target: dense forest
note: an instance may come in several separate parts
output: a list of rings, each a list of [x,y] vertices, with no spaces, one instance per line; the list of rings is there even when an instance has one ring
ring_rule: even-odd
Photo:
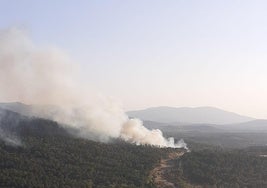
[[[1,141],[0,146],[0,187],[153,187],[152,182],[147,179],[149,172],[153,165],[157,163],[166,153],[164,150],[147,146],[137,146],[123,143],[109,144],[98,143],[81,139],[77,139],[62,137],[28,137],[23,139],[24,145],[16,147],[7,145]]]
[[[102,143],[76,138],[70,135],[55,122],[43,119],[22,117],[15,113],[11,112],[5,112],[5,118],[1,118],[1,132],[6,131],[5,134],[10,135],[9,141],[13,138],[17,138],[18,143],[0,141],[0,187],[83,187],[154,187],[152,180],[148,178],[148,174],[155,164],[170,151],[172,149],[161,149],[156,147],[146,146],[138,146],[126,143],[122,141],[116,140],[111,143]]]
[[[189,153],[184,154],[180,159],[176,160],[175,164],[176,164],[177,175],[180,179],[180,184],[186,182],[192,185],[197,185],[205,187],[226,188],[241,188],[248,187],[263,188],[267,187],[267,158],[259,155],[255,155],[255,153],[242,150],[237,151],[213,150],[203,150],[201,151],[193,151]],[[190,186],[184,186],[187,187],[192,187]]]
[[[94,187],[98,188],[111,187],[128,187],[132,188],[137,187],[156,187],[154,180],[150,175],[151,170],[163,160],[160,159],[166,159],[168,168],[164,170],[163,177],[178,187],[192,188],[193,187],[232,188],[239,188],[243,187],[252,188],[263,188],[267,187],[267,146],[255,146],[244,149],[235,149],[223,148],[219,146],[192,142],[188,141],[191,152],[187,152],[180,158],[167,159],[169,155],[175,151],[181,151],[181,150],[166,148],[160,148],[149,146],[138,146],[124,142],[120,140],[113,140],[109,143],[102,143],[74,137],[68,130],[64,129],[56,122],[44,119],[36,118],[29,118],[13,112],[0,110],[0,187],[6,188],[13,187],[45,187]]]

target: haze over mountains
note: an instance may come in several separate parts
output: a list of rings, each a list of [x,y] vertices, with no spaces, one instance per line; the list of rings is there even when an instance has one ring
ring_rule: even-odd
[[[86,111],[88,116],[83,116],[84,108],[80,108],[72,109],[65,109],[60,106],[46,105],[26,105],[22,103],[17,102],[15,103],[0,103],[0,109],[2,108],[8,110],[27,116],[31,117],[35,117],[48,119],[60,123],[64,127],[68,129],[75,129],[75,136],[103,142],[108,142],[110,139],[119,138],[131,143],[140,144],[145,144],[154,145],[162,147],[172,147],[176,148],[187,147],[183,140],[177,142],[172,138],[164,138],[161,130],[157,129],[152,129],[150,130],[143,126],[142,122],[137,119],[129,119],[124,112],[108,108],[103,114],[98,114],[93,110]],[[117,133],[115,134],[111,134],[109,133]],[[107,110],[107,115],[105,113]],[[111,112],[108,110],[112,110]],[[122,118],[124,119],[117,119]]]
[[[12,102],[8,103],[0,103],[0,108],[12,111],[20,114],[26,116],[33,116],[45,118],[49,118],[52,112],[53,113],[57,113],[55,112],[59,110],[59,107],[54,106],[50,105],[51,106],[43,105],[45,106],[35,105],[29,105],[19,102]]]
[[[213,122],[215,114],[210,113],[216,111],[217,115],[221,113],[225,119],[225,121],[221,118],[221,122],[232,122],[226,118],[230,117],[235,120],[240,120],[242,116],[214,108],[208,107],[197,108],[198,113],[202,109],[207,109],[202,111],[203,116],[201,120],[203,123],[194,119],[190,122],[184,123],[181,121],[174,121],[175,114],[171,114],[173,118],[167,123],[158,122],[160,117],[165,117],[166,122],[170,116],[168,113],[159,113],[153,117],[158,118],[157,121],[146,120],[142,119],[144,126],[150,130],[160,129],[166,137],[174,137],[179,140],[183,137],[186,141],[199,143],[219,145],[227,147],[242,147],[254,145],[266,145],[267,120],[261,119],[255,119],[246,117],[241,119],[245,122],[224,124],[214,124],[204,122],[205,118],[203,117],[213,117]],[[54,133],[59,134],[58,130],[53,131],[53,127],[54,123],[44,120],[38,121],[39,117],[49,119],[49,113],[57,113],[58,107],[54,106],[44,106],[28,105],[18,102],[14,103],[0,103],[0,116],[1,123],[0,137],[9,143],[14,144],[20,143],[20,134],[24,132],[34,132],[34,134],[43,134],[54,135]],[[69,128],[62,132],[63,136],[67,132],[73,135],[77,135],[77,130]],[[181,108],[186,109],[195,112],[195,108]],[[43,123],[50,126],[50,123],[52,127],[40,126]],[[24,124],[18,123],[22,117]],[[163,107],[165,108],[174,110],[177,108]],[[201,115],[196,116],[196,112],[191,117],[198,117]],[[185,118],[180,116],[183,122]],[[189,118],[189,111],[186,117]],[[15,134],[11,133],[16,129]],[[129,117],[134,117],[132,113]],[[25,125],[29,124],[31,126],[21,126]],[[180,119],[178,115],[178,114],[176,119]],[[38,127],[34,128],[36,124]],[[28,117],[34,117],[29,119]],[[137,116],[142,118],[142,116]],[[191,123],[196,122],[198,123]]]
[[[177,127],[181,130],[185,130],[212,131],[221,131],[225,130],[236,131],[256,131],[267,130],[267,120],[263,119],[255,119],[250,117],[244,116],[234,113],[225,111],[217,108],[211,107],[200,107],[194,108],[184,107],[180,108],[170,107],[155,107],[146,109],[143,110],[126,112],[131,117],[138,118],[144,121],[144,125],[148,128],[157,128],[162,129],[167,126],[173,127]],[[18,102],[14,102],[12,103],[0,103],[0,108],[9,110],[27,116],[47,118],[53,113],[57,113],[59,108],[55,106],[48,106],[28,105]]]
[[[145,110],[129,111],[127,114],[131,117],[139,118],[143,120],[154,121],[162,123],[172,123],[193,124],[228,124],[241,123],[251,121],[256,119],[249,117],[240,115],[235,113],[222,110],[217,108],[211,107],[195,107],[197,108],[183,107],[179,108],[162,106],[164,107],[156,107],[144,109]]]
[[[225,111],[217,108],[211,107],[198,107],[194,108],[186,107],[177,108],[173,107],[153,107],[142,110],[132,111],[127,112],[127,115],[130,117],[138,118],[146,122],[151,122],[148,124],[162,125],[160,126],[173,125],[190,125],[194,124],[205,125],[220,125],[220,127],[232,127],[236,127],[251,126],[254,124],[258,124],[265,128],[267,120],[263,119],[257,119],[250,117],[240,115],[236,113]],[[50,106],[28,105],[23,103],[17,102],[11,102],[9,103],[0,103],[0,108],[9,110],[27,116],[33,116],[40,117],[42,114],[42,118],[46,118],[50,116],[50,113],[56,113],[60,108],[56,106]]]

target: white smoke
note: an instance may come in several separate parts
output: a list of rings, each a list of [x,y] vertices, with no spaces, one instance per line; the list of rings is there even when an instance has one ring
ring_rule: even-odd
[[[8,112],[0,108],[0,140],[3,140],[6,144],[14,146],[22,146],[21,140],[20,140],[18,136],[11,131],[9,130],[13,128],[13,127],[17,127],[19,123],[19,119],[15,119],[9,116]]]
[[[13,146],[22,146],[21,140],[15,135],[9,132],[4,131],[1,127],[0,130],[0,139],[4,141],[7,144]]]
[[[144,127],[142,122],[138,119],[128,119],[124,124],[121,131],[121,136],[124,140],[138,144],[156,145],[162,147],[182,148],[183,148],[187,149],[185,143],[181,139],[176,145],[173,138],[167,138],[169,139],[164,138],[162,133],[159,129],[149,130],[145,127]]]
[[[0,101],[18,101],[29,104],[40,105],[52,105],[59,106],[61,109],[51,107],[37,110],[33,113],[43,117],[48,117],[63,124],[65,126],[70,126],[76,129],[80,137],[103,141],[107,141],[111,138],[120,138],[132,143],[154,145],[162,147],[186,147],[184,142],[176,144],[172,138],[168,139],[164,138],[160,130],[149,130],[145,128],[140,120],[128,118],[120,104],[111,98],[102,96],[93,92],[85,85],[80,85],[79,74],[79,70],[77,63],[73,63],[65,53],[56,48],[41,48],[35,45],[29,38],[25,32],[16,28],[9,29],[0,31]]]

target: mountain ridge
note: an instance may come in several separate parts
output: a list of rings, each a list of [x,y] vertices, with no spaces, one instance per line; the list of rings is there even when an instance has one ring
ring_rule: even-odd
[[[214,107],[207,106],[197,107],[176,107],[161,106],[148,108],[142,110],[128,111],[127,113],[129,116],[139,118],[143,120],[154,121],[162,123],[172,123],[176,122],[192,124],[200,123],[215,124],[224,124],[241,123],[251,121],[256,119],[246,116],[240,115],[236,113],[227,111]]]

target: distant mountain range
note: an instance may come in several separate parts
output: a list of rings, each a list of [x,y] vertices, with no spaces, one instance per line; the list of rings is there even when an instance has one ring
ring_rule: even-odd
[[[219,124],[217,125],[226,124],[233,124],[246,122],[256,120],[250,117],[240,115],[235,113],[222,110],[217,108],[211,107],[198,107],[194,108],[184,107],[179,108],[171,107],[167,107],[155,107],[142,110],[132,111],[126,113],[131,117],[135,117],[143,120],[152,121],[163,123],[171,123],[171,124],[175,123],[179,125],[184,124]]]
[[[219,127],[225,130],[229,130],[234,131],[238,130],[255,131],[267,131],[267,120],[265,119],[259,119],[255,120],[241,123],[233,124],[224,125],[216,126],[214,127]]]
[[[144,126],[148,128],[149,129],[159,129],[163,131],[164,132],[166,131],[171,132],[175,132],[180,131],[178,132],[185,131],[190,131],[207,132],[225,132],[226,130],[220,128],[221,125],[200,124],[188,124],[184,125],[180,124],[175,124],[169,123],[171,124],[166,123],[162,123],[150,121],[143,121]]]
[[[135,117],[140,119],[144,121],[144,125],[149,128],[158,128],[162,129],[167,126],[172,127],[176,127],[182,130],[190,130],[213,131],[217,132],[225,130],[236,131],[234,130],[241,131],[245,130],[248,131],[255,131],[267,130],[267,120],[263,119],[260,120],[230,112],[225,111],[217,108],[211,107],[200,107],[194,108],[184,107],[180,108],[168,107],[155,107],[143,110],[126,112],[131,117]],[[10,111],[18,113],[24,116],[31,117],[36,117],[47,118],[51,117],[51,113],[55,113],[59,108],[55,106],[46,106],[28,105],[17,102],[12,103],[0,103],[0,109],[4,109]],[[0,114],[0,120],[1,118],[1,112]]]

